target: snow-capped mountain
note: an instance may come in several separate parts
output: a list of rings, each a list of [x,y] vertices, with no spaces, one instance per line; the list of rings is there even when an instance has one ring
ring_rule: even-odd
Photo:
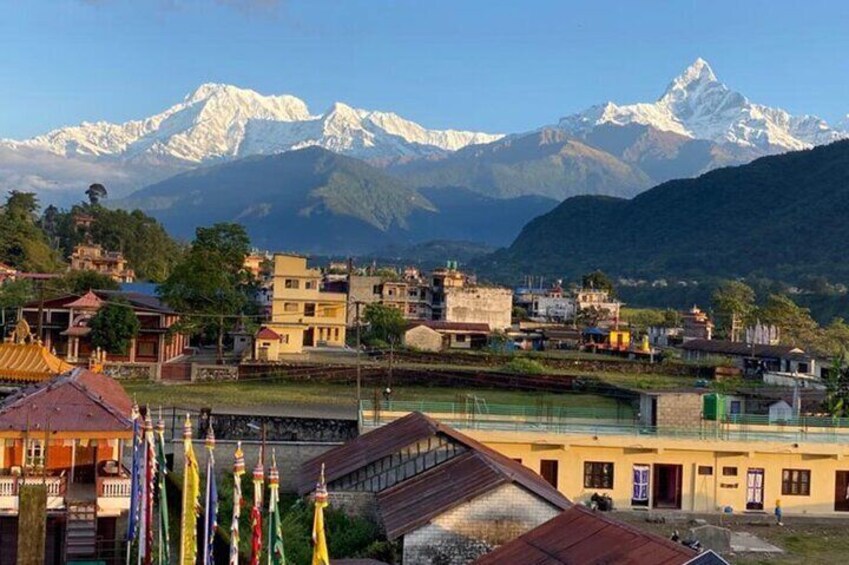
[[[134,158],[145,155],[193,163],[271,153],[316,145],[338,152],[366,158],[381,158],[414,155],[431,150],[453,151],[471,144],[486,143],[499,139],[502,135],[450,130],[430,130],[394,114],[356,109],[338,102],[324,114],[312,115],[304,101],[290,95],[264,96],[254,91],[229,85],[208,83],[201,86],[178,104],[152,117],[119,124],[99,122],[58,129],[25,141],[3,141],[9,146],[44,150],[63,156]]]
[[[596,127],[607,124],[620,125],[638,124],[696,139],[711,141],[720,144],[730,143],[759,150],[768,153],[802,149],[849,137],[846,131],[833,128],[816,116],[794,116],[783,110],[754,103],[719,81],[708,63],[700,58],[672,81],[664,93],[656,102],[621,105],[610,102],[561,119],[558,126],[573,134],[584,135]]]
[[[98,177],[110,182],[121,192],[160,180],[173,173],[202,164],[260,154],[269,154],[315,145],[355,157],[377,160],[422,156],[459,149],[471,144],[486,143],[499,139],[501,135],[451,130],[430,130],[395,114],[357,109],[337,102],[324,114],[312,115],[304,101],[291,95],[269,96],[230,85],[209,83],[202,85],[181,102],[154,116],[119,124],[97,122],[62,128],[24,141],[0,140],[0,187],[14,181],[19,189],[76,189]],[[70,170],[83,168],[86,172],[86,179],[77,179],[69,171],[59,171],[62,162]]]

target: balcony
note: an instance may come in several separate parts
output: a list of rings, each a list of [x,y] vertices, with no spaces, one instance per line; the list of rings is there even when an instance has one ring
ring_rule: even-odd
[[[47,488],[47,510],[65,510],[66,499],[77,501],[96,501],[99,515],[117,515],[130,508],[131,480],[125,472],[122,476],[98,476],[95,483],[68,483],[66,476],[28,476],[0,475],[0,513],[16,513],[19,509],[19,496],[21,484],[45,484]]]
[[[33,476],[27,477],[7,475],[0,477],[0,512],[18,512],[20,486],[28,484],[38,485],[45,484],[47,488],[47,510],[60,510],[64,508],[67,485],[66,476],[51,476],[45,477]]]

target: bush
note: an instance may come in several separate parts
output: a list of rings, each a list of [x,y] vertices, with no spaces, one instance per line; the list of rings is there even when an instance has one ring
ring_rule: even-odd
[[[517,374],[538,375],[546,372],[546,367],[538,361],[524,357],[516,357],[501,367],[501,371]]]

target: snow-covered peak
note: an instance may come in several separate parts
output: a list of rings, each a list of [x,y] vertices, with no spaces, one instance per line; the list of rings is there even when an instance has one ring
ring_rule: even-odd
[[[626,125],[635,123],[697,139],[704,139],[719,143],[731,143],[770,152],[801,149],[847,137],[846,133],[836,130],[816,116],[793,116],[783,110],[753,103],[744,96],[720,82],[708,62],[700,57],[672,81],[657,102],[625,105],[607,104],[590,108],[580,113],[561,119],[559,126],[572,134],[581,135],[602,124]]]
[[[45,151],[65,157],[105,158],[121,160],[166,161],[189,164],[288,150],[309,145],[320,145],[336,151],[367,157],[428,154],[434,151],[456,150],[470,144],[494,141],[502,136],[470,132],[428,130],[391,113],[371,112],[336,102],[322,115],[312,115],[305,101],[290,95],[267,96],[250,89],[210,82],[200,85],[179,103],[152,117],[118,124],[98,122],[58,129],[25,141],[5,141],[4,145]]]

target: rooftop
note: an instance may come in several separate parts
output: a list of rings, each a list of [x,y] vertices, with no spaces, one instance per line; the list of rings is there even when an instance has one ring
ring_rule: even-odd
[[[66,363],[54,355],[45,347],[39,343],[0,343],[0,380],[7,380],[23,382],[40,382],[72,369],[72,365]]]
[[[753,344],[742,342],[736,342],[724,340],[715,340],[697,339],[688,341],[680,345],[682,349],[689,351],[697,351],[722,355],[779,358],[796,357],[801,358],[806,356],[804,350],[792,346]]]

